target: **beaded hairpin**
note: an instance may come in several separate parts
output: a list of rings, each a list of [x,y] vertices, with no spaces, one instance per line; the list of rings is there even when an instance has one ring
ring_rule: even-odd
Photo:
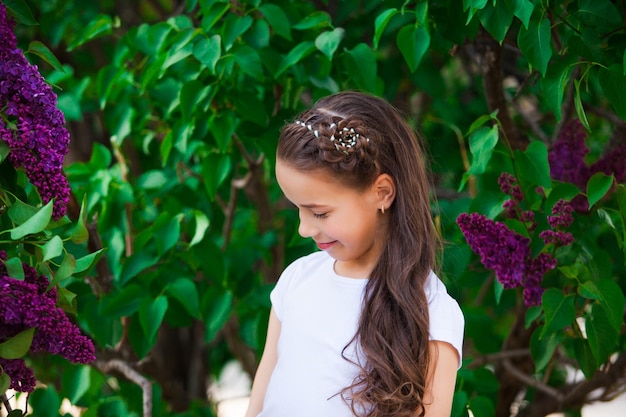
[[[352,128],[345,127],[331,135],[330,140],[334,145],[337,150],[349,156],[348,150],[356,146],[358,140],[361,135]],[[319,138],[319,133],[317,129],[313,129],[312,124],[307,124],[298,120],[294,122],[294,123],[306,128],[314,134],[316,138]],[[331,130],[338,126],[333,122],[329,127]],[[367,143],[371,139],[364,137]]]

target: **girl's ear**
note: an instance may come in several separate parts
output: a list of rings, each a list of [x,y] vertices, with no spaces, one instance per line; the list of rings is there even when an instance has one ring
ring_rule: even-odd
[[[389,209],[395,198],[396,192],[396,188],[395,183],[393,179],[390,175],[386,174],[380,174],[373,183],[372,190],[375,194],[376,203],[378,208],[386,210]]]

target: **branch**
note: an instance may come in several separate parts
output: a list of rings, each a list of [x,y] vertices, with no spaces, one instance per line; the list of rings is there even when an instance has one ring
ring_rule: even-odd
[[[113,371],[117,371],[124,375],[128,380],[138,385],[142,389],[143,395],[143,417],[152,417],[152,383],[146,378],[135,370],[127,363],[119,359],[112,359],[105,362],[97,362],[96,365],[99,370],[104,373],[107,374]]]
[[[4,394],[2,394],[1,399],[7,412],[7,414],[10,414],[12,410],[12,408],[7,396],[6,397],[6,393]]]
[[[473,360],[470,364],[466,365],[468,369],[475,369],[479,367],[487,364],[491,364],[509,360],[512,358],[517,358],[530,356],[530,349],[513,349],[511,350],[506,350],[498,352],[491,354],[482,355],[475,358]]]
[[[534,388],[554,398],[558,403],[562,403],[564,398],[563,394],[559,391],[537,380],[531,376],[521,371],[512,364],[509,359],[504,359],[502,362],[503,367],[507,372],[526,385]]]
[[[474,44],[478,53],[477,59],[478,59],[483,81],[483,88],[487,102],[488,107],[490,112],[498,111],[497,117],[501,124],[503,133],[512,149],[525,149],[528,144],[528,138],[520,135],[514,124],[510,114],[504,92],[501,64],[501,58],[502,48],[500,44],[483,29],[481,29],[475,40]]]

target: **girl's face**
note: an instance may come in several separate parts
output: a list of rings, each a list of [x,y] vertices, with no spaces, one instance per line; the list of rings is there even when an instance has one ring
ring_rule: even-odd
[[[304,237],[310,237],[316,242],[319,249],[326,251],[336,260],[335,271],[340,275],[356,278],[367,278],[379,257],[386,232],[386,215],[380,213],[381,206],[389,207],[388,197],[376,181],[371,187],[362,192],[341,184],[340,180],[336,180],[323,170],[308,172],[299,171],[287,163],[278,159],[276,166],[277,180],[284,194],[299,210],[300,223],[299,234]]]

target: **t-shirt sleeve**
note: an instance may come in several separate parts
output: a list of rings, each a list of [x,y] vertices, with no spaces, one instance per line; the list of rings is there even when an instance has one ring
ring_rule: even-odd
[[[464,317],[457,301],[448,294],[445,286],[437,276],[432,272],[427,281],[427,293],[429,305],[430,329],[430,339],[449,343],[457,350],[459,357],[459,368],[461,365],[463,339],[464,335]]]
[[[297,274],[297,272],[300,268],[301,260],[297,260],[286,267],[280,276],[274,288],[270,294],[270,300],[275,313],[278,319],[282,321],[283,306],[283,302],[288,292],[294,278]]]

